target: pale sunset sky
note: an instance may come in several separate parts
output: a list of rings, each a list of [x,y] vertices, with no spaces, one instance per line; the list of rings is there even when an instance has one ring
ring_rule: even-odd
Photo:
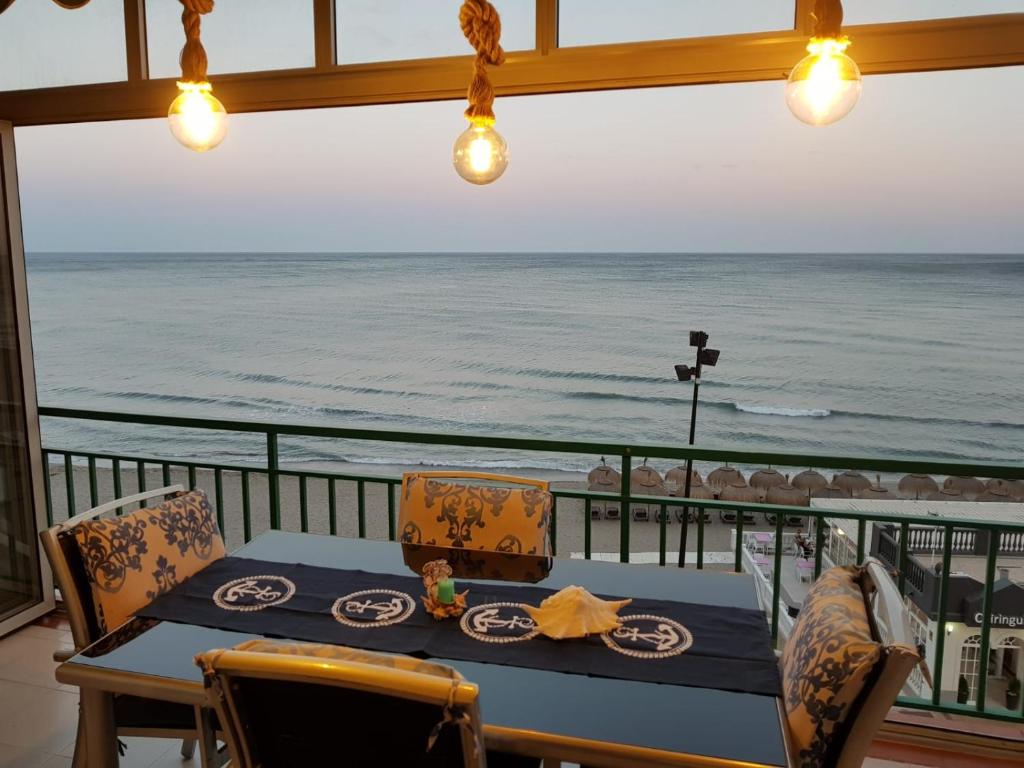
[[[213,152],[195,155],[173,141],[165,120],[22,128],[16,133],[26,246],[29,251],[325,251],[1012,252],[1024,250],[1024,67],[866,77],[861,102],[846,119],[828,128],[809,128],[792,117],[784,103],[783,82],[659,89],[498,99],[497,128],[511,144],[510,168],[497,183],[480,189],[462,181],[451,167],[451,144],[464,127],[462,101],[231,116],[228,138]],[[43,0],[20,0],[0,20],[0,88],[114,79],[123,66],[123,28],[118,39],[120,0],[95,0],[82,11],[64,11]],[[563,0],[562,43],[571,44],[777,29],[792,23],[792,0],[672,1]],[[343,62],[470,52],[457,25],[458,0],[339,0],[339,46]],[[203,27],[213,75],[269,60],[280,66],[308,65],[311,3],[220,0]],[[848,23],[1024,10],[1024,0],[957,2],[953,0],[848,0]],[[178,0],[149,0],[151,70],[154,77],[173,76],[181,43]],[[504,41],[510,50],[531,46],[533,0],[496,0],[505,20]],[[42,44],[23,30],[51,24],[53,42]]]

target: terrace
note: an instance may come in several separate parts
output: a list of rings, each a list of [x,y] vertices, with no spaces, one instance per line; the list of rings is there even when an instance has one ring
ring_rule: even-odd
[[[380,430],[329,424],[261,422],[51,407],[36,402],[14,150],[14,126],[163,117],[174,80],[150,77],[145,2],[124,0],[124,70],[119,81],[10,90],[0,93],[5,240],[3,289],[5,341],[0,350],[12,375],[2,384],[4,429],[0,519],[7,560],[1,560],[0,636],[0,694],[0,765],[70,765],[79,738],[75,731],[78,689],[55,679],[52,653],[75,644],[58,613],[52,576],[37,546],[38,532],[106,502],[174,484],[207,491],[228,551],[266,545],[276,531],[381,542],[400,540],[400,473],[311,467],[289,461],[290,444],[300,439],[414,446],[428,460],[434,447],[455,446],[511,458],[557,454],[595,463],[605,456],[622,477],[618,493],[601,493],[564,479],[551,484],[550,538],[555,570],[568,573],[574,559],[650,563],[622,578],[657,581],[673,570],[748,573],[768,623],[772,645],[781,650],[808,590],[824,569],[875,556],[893,571],[934,680],[912,673],[864,765],[1010,765],[1024,754],[1024,708],[1007,697],[1008,682],[1024,661],[1014,597],[1023,561],[1024,519],[1019,503],[937,502],[925,513],[917,502],[812,501],[810,506],[637,493],[630,479],[642,459],[660,467],[691,462],[704,473],[718,464],[796,472],[806,469],[959,478],[1024,481],[1024,465],[784,452]],[[533,9],[536,47],[511,54],[492,74],[497,96],[777,79],[799,60],[812,29],[811,2],[796,0],[791,30],[566,47],[559,46],[559,3],[538,0]],[[331,0],[310,2],[312,67],[247,71],[215,77],[217,94],[233,113],[463,98],[470,61],[467,57],[421,58],[377,64],[339,62],[335,5]],[[1024,12],[955,18],[871,23],[843,28],[857,43],[858,64],[865,75],[1024,64]],[[123,454],[104,448],[102,438],[149,427],[180,429],[197,448],[193,455]],[[177,748],[165,740],[130,737],[124,765],[182,765]],[[103,427],[91,448],[44,442],[48,425],[70,421]],[[263,453],[258,464],[197,459],[211,434]],[[627,758],[570,748],[567,741],[532,751],[553,765],[561,760],[620,766]],[[788,517],[805,520],[814,546],[803,572],[797,567]],[[602,519],[594,509],[614,502],[623,512],[639,504],[655,510],[648,521]],[[699,753],[692,764],[741,764],[724,757]],[[515,744],[498,729],[487,732],[488,747]],[[710,512],[683,524],[673,512],[693,508]],[[719,722],[731,721],[733,710],[712,712]],[[754,533],[769,534],[770,545],[758,546]],[[958,696],[961,677],[968,677],[967,697]],[[735,513],[734,523],[720,519],[719,512]]]

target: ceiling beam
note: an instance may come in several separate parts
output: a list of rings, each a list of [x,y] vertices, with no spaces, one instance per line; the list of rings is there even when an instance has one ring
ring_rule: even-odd
[[[580,47],[508,53],[506,63],[491,72],[498,96],[785,79],[791,67],[805,55],[806,36],[793,31]],[[271,71],[214,76],[215,93],[232,113],[458,99],[463,99],[471,73],[470,56],[393,62],[345,65],[332,68]],[[847,27],[853,43],[849,51],[865,75],[913,72],[1024,64],[1024,13]],[[163,117],[176,92],[173,78],[65,87],[0,93],[0,117],[19,125],[30,125]]]

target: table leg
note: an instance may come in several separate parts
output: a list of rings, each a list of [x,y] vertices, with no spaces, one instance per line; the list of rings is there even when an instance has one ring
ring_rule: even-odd
[[[118,764],[116,726],[114,721],[113,698],[111,694],[98,690],[81,688],[82,715],[85,719],[87,765],[91,768],[117,768]]]

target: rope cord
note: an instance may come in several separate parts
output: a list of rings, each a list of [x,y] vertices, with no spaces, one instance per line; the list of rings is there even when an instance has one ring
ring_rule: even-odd
[[[474,74],[467,93],[469,105],[465,112],[466,119],[476,122],[494,122],[493,105],[495,94],[486,69],[487,65],[497,66],[504,62],[504,52],[500,44],[501,27],[500,16],[494,6],[486,0],[464,0],[459,13],[460,26],[466,38],[476,51],[474,62]]]
[[[180,56],[183,82],[199,83],[207,81],[207,68],[208,64],[207,55],[200,39],[200,16],[211,12],[214,5],[214,0],[180,0],[183,7],[182,20],[186,41]]]
[[[843,9],[841,0],[816,0],[812,14],[814,22],[813,37],[818,38],[840,39],[843,19]]]

